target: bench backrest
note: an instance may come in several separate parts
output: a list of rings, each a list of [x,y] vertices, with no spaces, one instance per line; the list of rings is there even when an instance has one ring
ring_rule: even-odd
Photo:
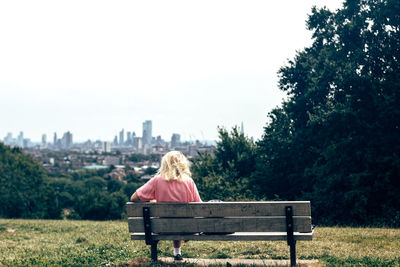
[[[145,232],[144,225],[143,208],[147,208],[150,213],[150,220],[152,232],[159,233],[188,233],[207,232],[212,233],[235,232],[287,232],[287,207],[291,207],[291,212],[293,216],[293,232],[307,233],[312,231],[311,220],[311,209],[309,201],[273,201],[271,202],[216,202],[194,203],[138,203],[128,202],[127,207],[128,223],[130,232],[135,233]]]

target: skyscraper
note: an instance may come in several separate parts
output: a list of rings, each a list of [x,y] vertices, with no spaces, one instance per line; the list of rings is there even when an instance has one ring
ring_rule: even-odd
[[[127,145],[131,145],[132,143],[132,136],[130,131],[128,131],[127,134],[127,138],[126,143]]]
[[[124,145],[124,129],[122,129],[119,134],[119,145],[122,146]]]
[[[180,144],[180,134],[174,133],[171,138],[171,148],[174,148],[179,146]]]
[[[44,134],[42,136],[42,146],[45,147],[46,147],[47,143],[47,136],[48,135]]]
[[[4,139],[4,143],[7,145],[11,145],[13,142],[13,140],[12,133],[8,132],[10,133],[7,133],[7,135]]]
[[[21,131],[18,137],[17,142],[17,143],[19,147],[23,147],[24,143],[23,145],[24,136],[23,138],[24,135],[22,131]]]
[[[142,134],[143,144],[145,146],[150,146],[152,141],[152,121],[150,120],[145,120],[147,121],[143,122],[143,136]]]
[[[64,148],[68,148],[72,146],[73,142],[73,137],[72,133],[70,133],[69,131],[65,133],[64,134],[62,138],[62,145]]]
[[[53,143],[54,146],[58,145],[57,144],[57,134],[58,133],[54,132]]]

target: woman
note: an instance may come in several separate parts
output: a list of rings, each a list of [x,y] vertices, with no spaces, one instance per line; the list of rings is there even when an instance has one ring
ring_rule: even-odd
[[[202,202],[195,184],[191,177],[190,164],[187,158],[180,151],[172,151],[164,155],[162,159],[161,166],[154,178],[153,178],[140,188],[131,196],[130,200],[134,202],[145,201],[168,202],[186,203],[189,202]],[[174,250],[174,260],[182,260],[181,251],[181,240],[173,240]]]

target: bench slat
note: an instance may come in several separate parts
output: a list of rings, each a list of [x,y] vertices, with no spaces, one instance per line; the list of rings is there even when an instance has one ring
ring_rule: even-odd
[[[171,235],[152,235],[153,240],[182,240],[205,241],[286,241],[287,239],[286,233],[279,232],[273,233],[245,233],[237,233],[225,235]],[[294,233],[295,240],[302,241],[312,240],[313,234],[312,232],[310,233]],[[145,235],[142,233],[131,234],[131,240],[145,240]]]
[[[286,218],[282,216],[277,217],[273,216],[269,217],[248,217],[204,218],[151,218],[152,232],[175,233],[215,232],[286,232]],[[293,216],[294,232],[311,232],[311,216]],[[131,232],[144,232],[143,218],[137,217],[131,217],[133,218],[128,218],[129,230]]]
[[[224,217],[247,216],[285,216],[285,206],[293,206],[293,216],[311,216],[311,209],[309,201],[276,201],[272,202],[226,202],[184,203],[153,203],[143,202],[139,203],[127,202],[127,213],[128,217],[139,217],[143,216],[143,207],[150,207],[150,215],[156,217]]]

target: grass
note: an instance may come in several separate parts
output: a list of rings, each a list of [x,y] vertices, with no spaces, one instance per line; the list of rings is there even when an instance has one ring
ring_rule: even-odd
[[[105,221],[33,220],[20,220],[0,219],[0,266],[52,266],[56,265],[79,266],[133,266],[150,265],[150,251],[143,241],[130,241],[126,221]],[[400,266],[400,229],[376,228],[357,228],[317,227],[313,241],[301,241],[297,243],[297,259],[318,259],[322,265],[333,266]],[[289,259],[289,249],[285,242],[213,242],[189,242],[183,245],[183,257],[202,258],[286,259]],[[172,256],[172,249],[171,242],[159,242],[159,256]]]

